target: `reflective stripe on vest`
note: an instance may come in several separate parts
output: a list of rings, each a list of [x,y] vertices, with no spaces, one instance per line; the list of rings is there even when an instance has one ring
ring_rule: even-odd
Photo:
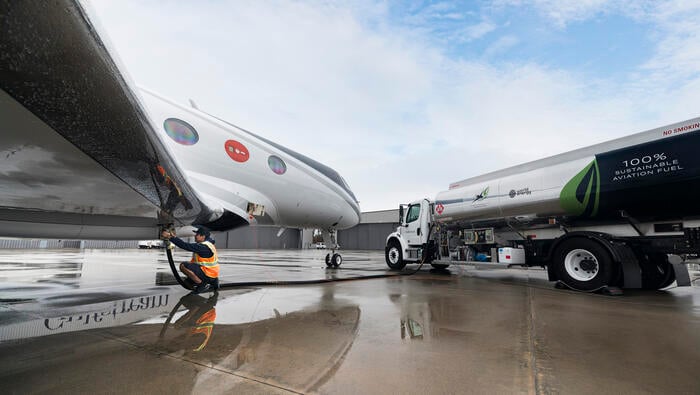
[[[205,245],[212,251],[213,255],[208,258],[201,257],[197,253],[193,253],[191,263],[196,263],[200,265],[204,274],[211,278],[218,278],[219,274],[218,255],[215,247],[210,241],[205,241],[199,244]]]

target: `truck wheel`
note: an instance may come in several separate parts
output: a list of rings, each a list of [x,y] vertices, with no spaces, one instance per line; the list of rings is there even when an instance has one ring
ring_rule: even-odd
[[[398,270],[402,269],[406,264],[403,260],[402,254],[402,250],[400,244],[396,241],[391,241],[385,251],[385,259],[387,264],[391,269]]]
[[[668,260],[668,255],[661,253],[651,253],[646,255],[646,259],[640,260],[640,264],[642,275],[642,288],[653,290],[667,287],[675,281],[675,273],[671,265]]]
[[[578,238],[572,238],[562,242],[562,243],[556,250],[552,258],[552,262],[555,266],[555,270],[559,279],[572,289],[583,291],[594,291],[610,284],[615,268],[611,257],[607,250],[598,242],[590,239]]]
[[[450,265],[448,264],[432,264],[431,262],[431,266],[436,269],[441,270],[447,269]]]

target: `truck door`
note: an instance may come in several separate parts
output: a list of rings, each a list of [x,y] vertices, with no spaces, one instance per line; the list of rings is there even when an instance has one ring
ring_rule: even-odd
[[[419,234],[421,226],[421,202],[409,204],[406,215],[405,222],[406,229],[405,230],[405,238],[408,245],[413,245],[420,244],[420,240],[421,238]]]
[[[410,245],[421,245],[427,242],[427,237],[428,235],[430,202],[426,199],[419,202],[410,204],[407,211],[405,219],[405,238],[409,246]]]

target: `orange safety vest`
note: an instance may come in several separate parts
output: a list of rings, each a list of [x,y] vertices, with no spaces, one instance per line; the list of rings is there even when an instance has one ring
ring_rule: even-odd
[[[216,312],[214,308],[212,308],[201,316],[197,321],[195,327],[191,330],[191,334],[201,333],[205,335],[205,339],[201,345],[192,351],[200,351],[205,348],[209,340],[213,330],[214,324],[216,317]]]
[[[210,258],[204,258],[193,252],[192,258],[190,262],[199,264],[204,274],[211,278],[218,278],[219,274],[219,270],[218,257],[217,252],[215,247],[210,241],[206,241],[199,243],[209,247],[213,254]]]

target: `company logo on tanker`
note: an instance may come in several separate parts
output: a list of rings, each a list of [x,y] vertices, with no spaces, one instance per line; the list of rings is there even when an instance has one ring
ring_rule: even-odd
[[[515,198],[516,196],[527,195],[531,195],[532,193],[532,191],[528,188],[530,187],[525,187],[527,188],[523,188],[516,191],[515,189],[511,190],[510,189],[509,196],[511,198]]]
[[[489,187],[488,186],[479,194],[477,194],[472,202],[473,203],[483,200],[488,196],[489,191]]]
[[[588,217],[597,215],[599,206],[600,184],[600,173],[597,160],[595,159],[565,185],[560,194],[560,205],[569,214]]]

